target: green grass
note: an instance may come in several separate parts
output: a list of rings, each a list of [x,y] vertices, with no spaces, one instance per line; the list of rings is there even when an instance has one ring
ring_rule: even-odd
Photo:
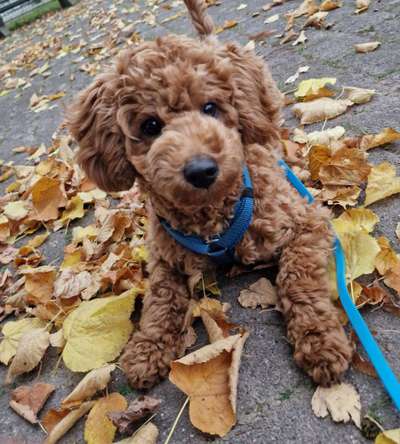
[[[61,7],[58,0],[50,0],[49,2],[39,6],[30,11],[23,15],[12,20],[6,24],[7,28],[11,31],[30,23],[47,13],[54,11],[59,10]]]

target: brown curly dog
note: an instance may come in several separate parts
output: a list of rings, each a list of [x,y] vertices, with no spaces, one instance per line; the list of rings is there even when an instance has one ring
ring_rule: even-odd
[[[212,35],[213,25],[202,0],[184,0],[201,39],[172,35],[141,44],[122,53],[116,60],[113,68],[98,77],[77,99],[67,114],[68,128],[80,145],[79,162],[89,177],[105,190],[113,191],[129,189],[136,179],[149,199],[149,232],[148,236],[150,287],[144,299],[139,331],[134,333],[123,353],[121,363],[132,386],[145,389],[168,375],[170,362],[184,354],[184,329],[193,283],[211,264],[208,258],[185,249],[168,234],[160,223],[161,217],[179,231],[209,238],[227,227],[241,192],[243,163],[248,166],[254,189],[254,210],[251,224],[235,251],[237,258],[246,265],[279,257],[280,270],[277,279],[281,309],[287,321],[288,337],[294,348],[294,360],[319,384],[328,385],[339,380],[351,360],[352,348],[339,321],[337,311],[330,301],[327,276],[327,263],[333,243],[329,211],[316,203],[309,205],[288,182],[282,169],[277,163],[282,154],[279,136],[281,96],[264,63],[251,49],[233,43],[221,44]]]

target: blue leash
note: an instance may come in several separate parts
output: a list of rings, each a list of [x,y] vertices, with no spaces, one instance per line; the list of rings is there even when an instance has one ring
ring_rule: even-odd
[[[336,278],[339,297],[343,307],[355,331],[378,375],[396,407],[400,412],[400,384],[389,365],[377,343],[369,330],[367,325],[354,304],[347,288],[345,276],[346,272],[345,256],[342,247],[338,238],[336,236],[334,244],[334,250],[336,266]],[[314,198],[301,181],[297,177],[284,161],[280,159],[279,164],[284,170],[289,181],[299,193],[303,197],[307,199],[309,203],[313,202]]]

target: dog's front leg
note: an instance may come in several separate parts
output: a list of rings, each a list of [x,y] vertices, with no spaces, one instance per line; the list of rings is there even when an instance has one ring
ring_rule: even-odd
[[[131,385],[136,388],[149,388],[162,378],[168,375],[170,363],[184,352],[183,337],[183,330],[185,319],[189,304],[189,293],[185,276],[173,269],[163,261],[159,260],[151,268],[149,290],[144,298],[140,326],[140,331],[135,332],[126,347],[120,361],[123,369]]]
[[[307,214],[297,227],[295,238],[284,248],[280,260],[280,270],[277,281],[282,311],[287,321],[288,338],[294,347],[294,358],[297,364],[305,370],[313,379],[316,383],[326,386],[339,381],[342,374],[347,370],[353,351],[348,339],[339,320],[337,311],[330,299],[327,270],[327,263],[333,247],[333,237],[326,211],[316,206],[310,206]]]

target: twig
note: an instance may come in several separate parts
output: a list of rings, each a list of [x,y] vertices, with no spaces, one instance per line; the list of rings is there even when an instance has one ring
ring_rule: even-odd
[[[169,443],[174,432],[176,428],[178,422],[186,406],[189,401],[190,397],[188,396],[185,401],[180,410],[176,418],[168,435],[164,443],[165,444],[169,444]]]

